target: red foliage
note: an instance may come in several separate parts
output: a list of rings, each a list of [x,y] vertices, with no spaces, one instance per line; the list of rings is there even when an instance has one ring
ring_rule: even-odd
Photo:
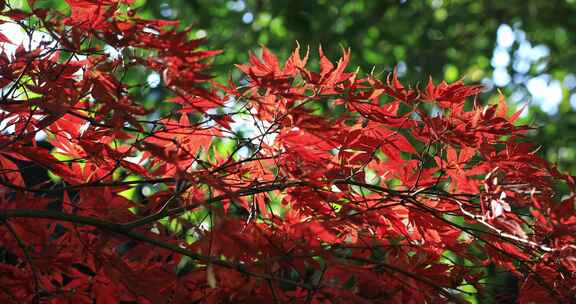
[[[125,300],[140,303],[248,302],[331,303],[434,303],[465,302],[464,286],[473,286],[481,295],[485,289],[485,266],[493,265],[518,277],[520,303],[574,302],[576,293],[575,186],[573,178],[558,171],[536,155],[535,146],[521,141],[528,128],[514,124],[519,112],[509,117],[505,101],[483,107],[468,98],[479,94],[481,87],[431,82],[424,89],[404,86],[393,73],[385,82],[346,71],[350,50],[334,65],[320,50],[319,73],[307,69],[308,53],[302,58],[298,47],[284,65],[264,47],[261,58],[251,53],[249,63],[237,66],[246,76],[242,86],[216,84],[206,72],[209,58],[219,52],[203,49],[204,40],[190,40],[190,29],[179,31],[177,22],[141,19],[129,6],[131,1],[68,0],[70,14],[40,7],[30,0],[30,12],[5,7],[1,15],[30,32],[43,32],[49,39],[7,51],[13,39],[0,34],[1,137],[0,141],[0,303],[114,303]],[[151,107],[144,102],[146,86],[127,76],[152,72],[162,76],[163,98]],[[30,166],[34,175],[49,170],[51,178],[30,176]],[[144,195],[126,195],[126,191],[142,191]],[[255,125],[237,129],[241,121]]]

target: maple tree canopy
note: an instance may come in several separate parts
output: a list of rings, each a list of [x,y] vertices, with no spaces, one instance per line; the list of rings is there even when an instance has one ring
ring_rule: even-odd
[[[28,0],[29,8],[17,9],[2,1],[2,22],[19,26],[30,38],[21,44],[0,33],[0,303],[460,303],[484,291],[487,265],[517,276],[520,303],[574,303],[576,291],[576,242],[575,183],[572,177],[561,173],[537,155],[537,147],[522,140],[530,128],[514,124],[521,111],[510,114],[502,97],[496,105],[482,105],[475,98],[482,87],[431,81],[421,88],[401,84],[394,73],[384,80],[347,71],[349,49],[334,63],[319,50],[318,70],[307,67],[309,52],[297,48],[284,63],[264,47],[261,56],[251,55],[248,63],[236,66],[245,74],[240,83],[214,83],[206,70],[217,51],[206,49],[204,40],[192,39],[190,29],[180,29],[175,21],[141,19],[128,0],[68,0],[67,12],[42,7],[42,1]],[[153,89],[141,76],[153,73],[163,85]],[[155,100],[146,99],[152,89],[157,90]]]

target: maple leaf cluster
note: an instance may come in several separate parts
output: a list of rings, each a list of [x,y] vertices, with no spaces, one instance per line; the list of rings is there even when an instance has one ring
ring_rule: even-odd
[[[216,51],[206,49],[203,39],[190,39],[195,33],[174,21],[141,19],[129,0],[67,0],[68,11],[51,9],[29,0],[27,9],[18,9],[2,1],[1,23],[15,24],[31,37],[27,43],[15,44],[10,36],[0,35],[0,303],[225,303],[229,302],[316,303],[459,303],[486,291],[487,266],[509,272],[518,278],[520,303],[566,303],[576,301],[575,181],[538,156],[536,147],[523,139],[530,128],[516,123],[522,109],[510,115],[505,100],[485,106],[476,99],[482,87],[430,81],[424,88],[405,86],[394,72],[384,80],[346,71],[351,52],[347,49],[335,64],[319,50],[318,72],[308,68],[309,51],[303,56],[299,46],[284,63],[264,47],[260,57],[250,53],[249,63],[237,65],[244,75],[240,83],[217,84],[207,72]],[[152,73],[161,79],[162,89],[151,88],[142,76]],[[42,33],[43,41],[32,40],[35,33]]]

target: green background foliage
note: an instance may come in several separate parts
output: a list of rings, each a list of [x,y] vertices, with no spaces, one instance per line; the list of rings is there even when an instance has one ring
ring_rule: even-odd
[[[331,59],[337,59],[342,49],[350,47],[352,52],[351,66],[359,66],[364,73],[380,73],[383,77],[396,66],[403,80],[415,85],[424,83],[430,75],[435,80],[454,81],[461,78],[470,83],[484,83],[487,92],[482,97],[483,102],[499,88],[513,107],[529,102],[531,106],[522,120],[539,128],[530,134],[542,147],[541,152],[551,161],[559,164],[562,169],[576,173],[576,135],[572,135],[576,122],[576,68],[576,35],[576,0],[557,0],[553,1],[527,0],[496,1],[492,0],[394,0],[381,1],[359,0],[278,1],[264,0],[201,0],[193,1],[171,0],[136,0],[135,5],[143,15],[180,20],[183,26],[195,27],[197,37],[207,36],[210,47],[225,51],[216,59],[213,72],[223,80],[230,73],[239,77],[232,64],[246,62],[249,49],[256,52],[260,45],[265,45],[282,58],[286,58],[298,41],[302,46],[311,46],[313,55],[320,44]]]
[[[135,0],[133,6],[141,16],[178,20],[182,27],[192,27],[197,38],[208,37],[210,48],[223,50],[214,63],[213,73],[220,81],[226,81],[230,73],[236,80],[240,74],[233,65],[247,61],[249,51],[257,51],[261,45],[265,45],[282,58],[286,58],[298,42],[303,46],[311,46],[313,56],[317,54],[316,47],[321,45],[329,57],[336,60],[344,48],[352,48],[351,66],[360,68],[362,72],[385,75],[396,66],[402,79],[414,85],[423,84],[430,76],[437,81],[443,79],[449,82],[462,78],[469,83],[483,83],[487,88],[481,99],[484,103],[499,88],[513,107],[528,103],[532,106],[523,117],[522,123],[530,123],[538,129],[530,134],[543,147],[540,151],[549,160],[560,165],[561,169],[576,173],[576,135],[572,135],[576,120],[576,34],[576,0],[513,0],[507,1],[485,0],[353,0],[282,1],[262,0]],[[64,0],[46,0],[46,6],[67,9]],[[160,90],[150,90],[148,100],[157,98]],[[24,7],[26,1],[12,1],[17,6]],[[137,73],[133,77],[146,77]]]

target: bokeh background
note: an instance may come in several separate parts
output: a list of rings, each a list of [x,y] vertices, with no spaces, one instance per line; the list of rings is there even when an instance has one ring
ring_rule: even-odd
[[[539,153],[562,169],[576,175],[576,0],[297,0],[133,0],[133,6],[141,16],[181,21],[181,27],[190,27],[194,29],[190,38],[208,38],[207,47],[224,51],[214,59],[212,73],[221,81],[228,81],[228,76],[239,81],[240,74],[233,65],[246,62],[249,50],[257,53],[263,44],[285,60],[298,42],[304,47],[311,46],[313,59],[320,44],[331,59],[337,60],[344,47],[352,50],[351,69],[359,67],[362,72],[379,74],[383,78],[396,67],[402,81],[414,85],[424,85],[430,76],[436,81],[445,80],[449,82],[461,79],[468,83],[485,85],[485,91],[479,100],[486,104],[500,92],[507,98],[511,112],[525,104],[529,104],[520,121],[536,128],[529,136],[541,146]],[[161,99],[163,93],[160,75],[129,75],[149,83],[151,89],[143,97],[150,102]],[[39,0],[36,5],[67,10],[68,6],[66,0]],[[12,7],[27,7],[26,0],[10,0]],[[0,24],[0,30],[10,36],[10,28],[10,24]]]
[[[430,75],[435,80],[455,81],[462,78],[469,83],[481,83],[487,88],[481,99],[484,103],[497,96],[498,89],[507,98],[512,110],[526,103],[531,106],[523,113],[523,122],[538,128],[530,135],[542,146],[540,153],[563,170],[576,174],[576,0],[352,0],[136,0],[135,5],[141,14],[181,21],[183,25],[195,28],[197,37],[208,37],[209,47],[224,50],[214,63],[214,75],[238,75],[233,64],[246,62],[248,51],[257,51],[263,44],[285,59],[298,42],[303,46],[309,45],[316,56],[317,45],[321,45],[330,58],[337,59],[343,47],[352,49],[351,67],[359,66],[364,73],[381,73],[383,78],[396,66],[403,82],[423,85]]]

